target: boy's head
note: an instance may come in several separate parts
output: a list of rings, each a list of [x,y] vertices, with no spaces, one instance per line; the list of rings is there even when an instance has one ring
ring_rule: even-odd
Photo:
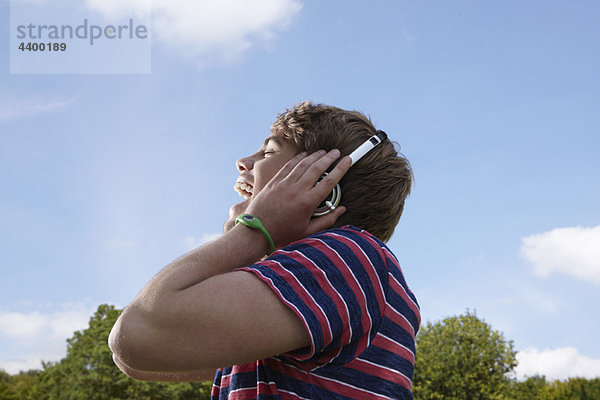
[[[348,209],[336,222],[335,227],[351,224],[366,230],[384,241],[390,239],[403,211],[405,199],[410,192],[413,176],[409,161],[397,151],[393,142],[385,140],[350,168],[340,182],[342,196],[341,203]],[[306,151],[310,153],[323,149],[328,151],[335,148],[340,150],[342,155],[348,155],[377,132],[371,121],[360,112],[343,110],[332,106],[316,105],[306,101],[279,115],[271,127],[272,134],[291,140],[295,144],[297,152]]]

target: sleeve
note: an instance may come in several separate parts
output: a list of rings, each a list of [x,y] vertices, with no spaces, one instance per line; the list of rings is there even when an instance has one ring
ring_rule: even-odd
[[[268,285],[278,296],[303,322],[311,340],[310,348],[299,349],[281,356],[304,370],[311,370],[329,364],[345,364],[351,361],[367,347],[380,326],[386,302],[385,296],[388,282],[388,271],[383,251],[375,239],[359,231],[341,228],[324,232],[294,243],[276,252],[270,257],[256,264],[240,269],[251,272]]]

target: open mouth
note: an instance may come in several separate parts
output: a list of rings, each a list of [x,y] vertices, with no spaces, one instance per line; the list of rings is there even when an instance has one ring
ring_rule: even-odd
[[[248,199],[252,196],[253,192],[253,187],[251,184],[244,182],[236,182],[234,186],[234,190],[239,193],[238,194],[246,199]]]

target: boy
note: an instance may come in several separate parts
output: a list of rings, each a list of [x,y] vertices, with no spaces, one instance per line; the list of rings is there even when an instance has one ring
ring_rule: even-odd
[[[109,341],[115,361],[124,373],[136,379],[174,381],[214,379],[212,399],[411,399],[416,334],[421,320],[416,299],[406,284],[396,258],[382,241],[388,241],[399,219],[413,179],[408,161],[397,153],[392,143],[386,139],[351,167],[350,153],[378,132],[363,114],[305,102],[278,116],[267,139],[256,153],[238,160],[239,177],[234,187],[246,200],[231,207],[224,236],[185,255],[159,272],[127,307],[112,330]],[[314,218],[313,212],[339,182],[342,194],[341,205],[328,204],[328,214]]]

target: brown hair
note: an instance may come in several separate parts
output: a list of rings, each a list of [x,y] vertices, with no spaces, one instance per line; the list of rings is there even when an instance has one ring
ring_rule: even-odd
[[[348,209],[336,222],[335,227],[351,224],[366,230],[386,243],[391,237],[403,211],[405,199],[409,195],[413,178],[412,170],[407,159],[397,151],[398,144],[386,139],[372,151],[367,154],[350,169],[340,182],[342,193],[341,203]],[[320,149],[329,150],[336,148],[344,155],[348,155],[370,137],[378,133],[368,117],[357,111],[348,111],[336,107],[318,104],[314,105],[308,100],[280,114],[270,128],[273,133],[291,140],[296,144],[298,152],[305,151],[311,153]]]

